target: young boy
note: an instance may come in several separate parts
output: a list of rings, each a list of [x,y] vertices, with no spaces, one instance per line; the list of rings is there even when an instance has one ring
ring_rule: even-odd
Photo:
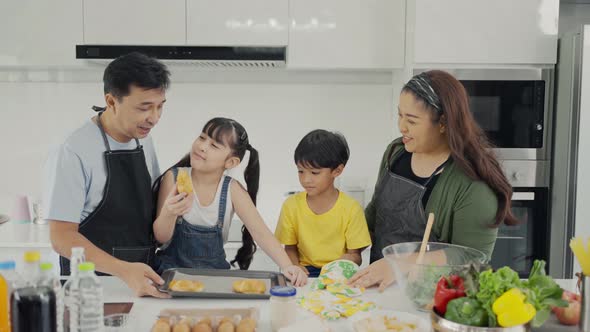
[[[283,204],[275,235],[281,243],[285,245],[286,251],[293,263],[300,266],[309,273],[309,277],[317,277],[323,265],[338,259],[347,259],[361,265],[361,251],[372,244],[362,207],[356,200],[334,188],[334,181],[342,172],[349,158],[349,150],[346,140],[342,135],[323,130],[314,130],[305,136],[296,148],[294,158],[299,174],[299,180],[305,191],[289,197]]]

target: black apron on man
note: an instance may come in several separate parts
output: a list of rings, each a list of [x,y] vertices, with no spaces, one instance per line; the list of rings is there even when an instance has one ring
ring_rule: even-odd
[[[426,192],[428,183],[444,168],[448,160],[437,168],[423,185],[417,183],[392,172],[389,166],[384,175],[380,178],[375,190],[376,203],[376,220],[373,234],[370,261],[372,263],[377,260],[383,258],[382,250],[389,245],[399,243],[421,241],[423,237],[427,222],[426,215],[422,202],[422,198]],[[436,237],[432,232],[430,236],[430,241],[437,241]]]
[[[106,181],[102,199],[94,211],[79,224],[79,232],[97,247],[116,258],[129,262],[141,262],[151,266],[154,257],[153,222],[153,209],[154,205],[151,187],[151,177],[147,168],[143,147],[136,138],[137,147],[132,150],[111,150],[104,130],[101,123],[102,111],[98,116],[97,122],[106,148],[104,155],[106,170]],[[60,257],[61,275],[70,275],[70,261],[64,257]]]

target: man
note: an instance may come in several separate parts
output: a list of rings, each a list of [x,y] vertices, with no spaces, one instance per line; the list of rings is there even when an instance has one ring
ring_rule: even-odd
[[[154,255],[152,182],[161,174],[149,132],[159,121],[165,101],[165,93],[169,85],[170,74],[165,65],[142,54],[133,53],[119,57],[111,62],[105,70],[103,79],[106,108],[92,107],[99,113],[71,134],[49,158],[46,165],[47,181],[44,196],[45,216],[50,222],[50,235],[54,250],[61,255],[60,262],[62,274],[70,275],[69,259],[72,247],[84,247],[86,259],[95,263],[98,271],[121,278],[139,296],[168,297],[156,289],[154,284],[162,284],[163,280],[149,267]]]

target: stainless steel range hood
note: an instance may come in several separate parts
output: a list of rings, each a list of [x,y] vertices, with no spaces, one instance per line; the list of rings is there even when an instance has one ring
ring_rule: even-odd
[[[122,55],[134,52],[140,52],[164,61],[168,63],[183,64],[193,65],[203,67],[237,68],[261,68],[284,67],[286,60],[286,47],[231,47],[187,46],[157,46],[135,45],[76,45],[76,59],[99,60],[110,60]]]

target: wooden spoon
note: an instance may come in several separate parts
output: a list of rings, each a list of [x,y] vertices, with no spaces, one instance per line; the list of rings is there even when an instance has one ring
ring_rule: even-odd
[[[416,261],[416,264],[422,264],[430,235],[434,221],[434,215],[433,213],[429,213],[428,219],[424,235],[422,241],[418,257]]]

